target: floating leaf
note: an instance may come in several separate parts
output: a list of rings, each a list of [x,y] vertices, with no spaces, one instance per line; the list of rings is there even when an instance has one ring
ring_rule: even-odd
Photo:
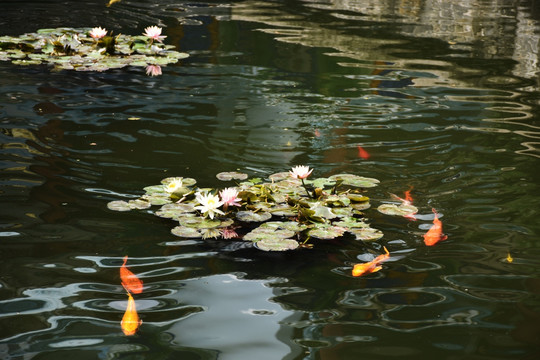
[[[246,180],[248,177],[248,175],[243,173],[235,172],[221,172],[216,175],[217,178],[222,181],[239,180]]]
[[[165,218],[178,218],[178,217],[195,211],[195,205],[191,203],[170,203],[172,204],[167,204],[161,207],[161,209],[155,212],[155,215]]]
[[[121,200],[115,200],[117,201],[112,201],[107,204],[108,209],[116,211],[128,211],[132,210],[132,209],[128,202]]]
[[[404,202],[398,206],[394,204],[383,204],[378,207],[378,211],[382,213],[387,215],[391,215],[406,216],[415,214],[418,212],[418,208],[417,208],[409,203]]]
[[[268,178],[274,182],[275,182],[287,179],[291,177],[290,173],[288,172],[278,172],[280,173],[271,174]]]
[[[270,219],[272,215],[270,213],[264,212],[260,213],[256,213],[252,211],[241,211],[237,212],[236,217],[239,221],[248,222],[263,222]]]
[[[255,243],[255,247],[260,250],[267,251],[282,251],[293,250],[299,247],[299,243],[297,241],[290,239],[274,238],[276,239],[267,239],[261,240]]]
[[[333,222],[333,225],[336,226],[347,228],[365,228],[370,226],[367,224],[362,220],[357,219],[353,217],[345,217],[341,220],[336,222]]]
[[[268,211],[274,215],[279,216],[283,216],[290,217],[298,215],[296,209],[287,204],[279,204],[274,206]]]
[[[201,234],[200,230],[192,227],[182,226],[177,226],[170,230],[172,234],[180,237],[189,238],[202,238],[202,234]]]
[[[377,186],[381,182],[378,180],[373,178],[369,178],[350,174],[336,174],[338,175],[333,175],[328,178],[335,181],[341,180],[343,185],[346,185],[355,187],[368,188]]]
[[[256,242],[265,239],[285,238],[289,238],[295,235],[295,231],[284,229],[275,229],[267,227],[258,227],[245,235],[243,240]]]
[[[131,200],[128,202],[129,206],[133,209],[146,209],[151,207],[151,204],[147,201],[139,199],[135,199],[137,200]]]
[[[355,235],[356,239],[366,241],[372,241],[377,240],[383,237],[385,235],[380,230],[368,227],[364,227],[366,228],[359,228],[349,229],[349,232]]]
[[[343,235],[347,229],[342,227],[336,226],[318,226],[309,230],[308,231],[308,235],[315,238],[320,239],[332,239],[343,236]]]
[[[221,221],[217,219],[208,219],[201,217],[197,217],[183,216],[185,217],[178,218],[179,223],[184,226],[196,228],[200,229],[207,228],[215,228],[220,226],[221,225]]]

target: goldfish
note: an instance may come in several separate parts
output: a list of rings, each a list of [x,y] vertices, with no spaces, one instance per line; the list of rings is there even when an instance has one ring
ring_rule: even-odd
[[[510,253],[509,251],[506,258],[506,260],[508,263],[512,263],[513,262],[513,258]]]
[[[362,158],[363,159],[368,159],[370,156],[370,154],[363,148],[359,145],[357,146],[358,150],[358,157]]]
[[[142,321],[139,317],[137,313],[134,300],[130,293],[128,293],[128,302],[127,307],[121,322],[121,326],[122,330],[126,336],[134,335],[139,327],[142,323]]]
[[[129,293],[138,294],[143,291],[143,282],[125,266],[128,258],[126,255],[123,260],[124,260],[123,264],[120,269],[120,274],[121,282],[123,286]]]
[[[411,195],[411,192],[413,188],[414,187],[410,186],[409,190],[408,190],[404,192],[405,196],[405,201],[409,201],[407,202],[411,203],[413,202],[413,199]]]
[[[366,274],[376,272],[382,269],[381,263],[389,258],[389,254],[388,250],[384,246],[385,253],[378,256],[373,260],[369,262],[365,263],[355,264],[352,271],[352,275],[356,277]]]
[[[435,215],[433,220],[433,224],[426,234],[424,234],[424,243],[428,246],[432,246],[439,242],[447,239],[448,237],[442,233],[442,222],[438,218],[436,210],[433,208],[432,210]]]

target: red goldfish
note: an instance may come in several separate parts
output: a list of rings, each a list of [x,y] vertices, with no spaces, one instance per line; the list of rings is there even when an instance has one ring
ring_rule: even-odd
[[[433,220],[433,224],[426,234],[424,234],[424,243],[428,246],[432,246],[439,242],[447,239],[447,236],[442,234],[442,223],[438,218],[436,210],[433,208],[432,210],[435,215]]]
[[[364,149],[359,145],[357,146],[358,150],[358,157],[362,158],[363,159],[368,159],[370,156],[370,154]]]
[[[375,259],[369,262],[365,263],[355,264],[352,271],[352,275],[356,277],[366,274],[376,272],[382,269],[381,263],[389,258],[389,254],[388,250],[384,246],[385,253],[376,257]]]
[[[138,294],[143,291],[143,282],[125,266],[128,258],[126,255],[123,260],[124,260],[123,264],[120,269],[120,273],[121,283],[128,293]]]
[[[126,336],[134,335],[139,327],[142,323],[142,321],[139,317],[137,313],[134,300],[130,293],[128,293],[128,302],[127,307],[121,322],[121,326],[122,330]]]

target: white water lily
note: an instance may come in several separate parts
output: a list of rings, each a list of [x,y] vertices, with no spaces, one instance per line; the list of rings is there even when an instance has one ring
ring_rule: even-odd
[[[182,178],[174,178],[174,179],[164,186],[165,191],[172,194],[173,193],[175,192],[183,186]]]
[[[197,192],[196,195],[196,199],[201,205],[194,208],[198,210],[205,216],[207,216],[213,219],[215,214],[219,214],[224,215],[224,212],[218,209],[224,202],[220,201],[218,196],[207,193],[203,193]]]
[[[308,177],[314,169],[309,169],[309,166],[305,166],[299,165],[294,167],[293,167],[291,171],[289,171],[291,177],[295,178],[304,179]]]

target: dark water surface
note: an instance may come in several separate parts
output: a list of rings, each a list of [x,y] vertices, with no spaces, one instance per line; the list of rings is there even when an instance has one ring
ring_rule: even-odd
[[[107,0],[3,0],[0,6],[0,34],[16,35],[42,28],[104,26],[117,33],[138,34],[149,25],[163,26],[166,41],[191,57],[163,68],[163,75],[149,78],[142,67],[96,73],[54,72],[44,67],[20,67],[0,61],[0,185],[2,222],[0,232],[0,358],[11,359],[395,359],[540,359],[540,166],[539,68],[540,10],[534,1],[283,1],[203,2],[124,0],[106,8]],[[299,164],[310,165],[318,177],[344,171],[380,179],[380,186],[369,191],[374,208],[367,211],[373,226],[385,232],[384,238],[368,245],[350,239],[315,243],[315,249],[276,254],[240,248],[234,242],[185,240],[170,234],[171,222],[143,212],[120,213],[107,210],[107,201],[140,196],[142,188],[169,176],[195,177],[202,186],[221,186],[214,174],[238,169],[261,178]],[[137,335],[127,338],[119,328],[127,297],[117,275],[124,255],[129,255],[131,269],[145,282],[145,291],[135,299],[143,323]],[[411,188],[420,219],[413,221],[379,214],[374,207]],[[350,276],[351,266],[381,252],[383,244],[393,256],[379,272],[358,278]],[[439,211],[449,239],[433,247],[424,246],[422,236],[431,225],[433,207]],[[369,160],[358,156],[358,145],[370,153]]]

